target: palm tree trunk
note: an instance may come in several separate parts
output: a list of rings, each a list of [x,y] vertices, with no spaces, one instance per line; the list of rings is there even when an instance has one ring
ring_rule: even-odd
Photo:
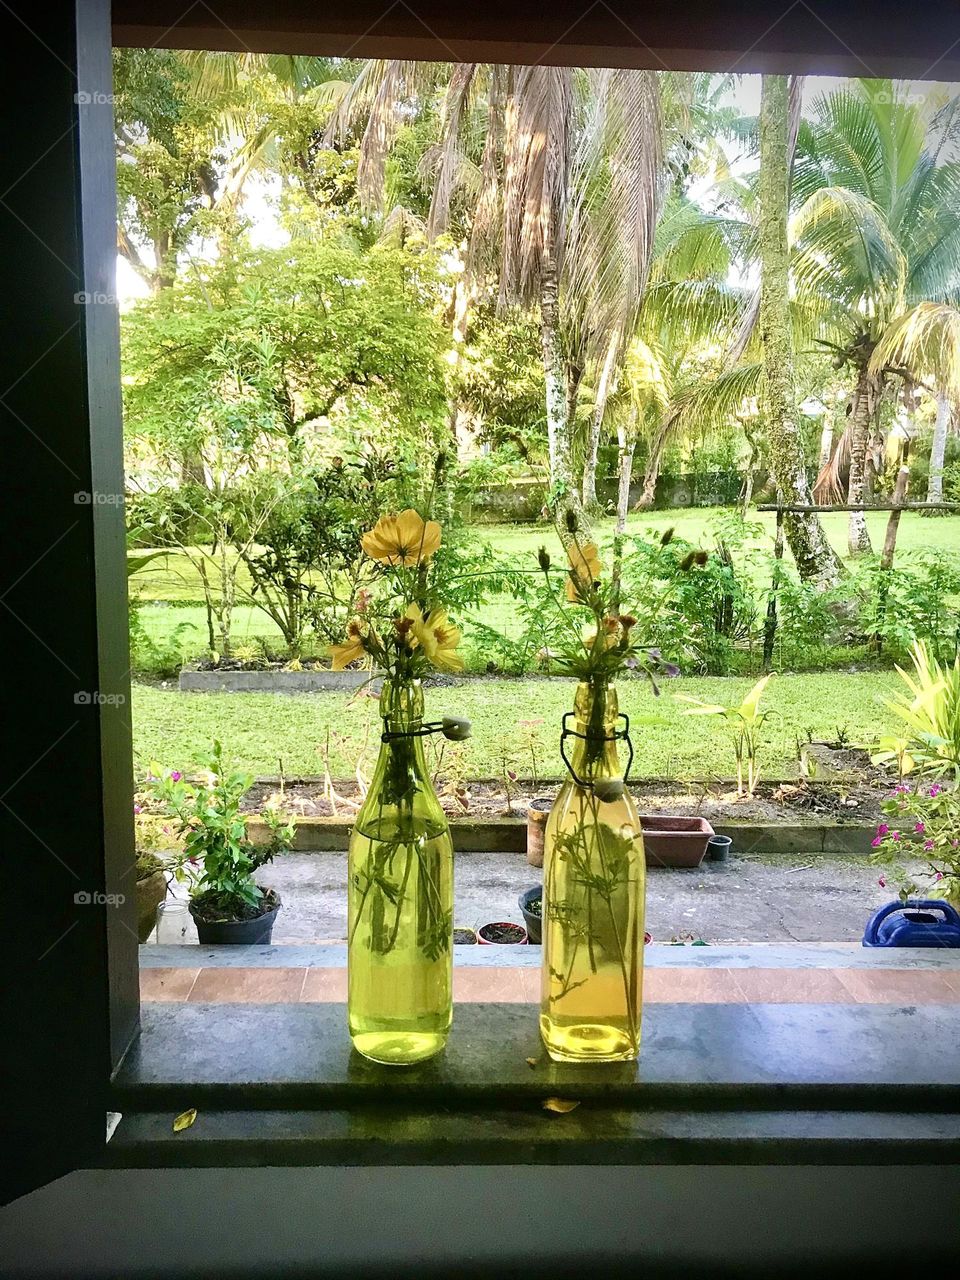
[[[615,330],[611,334],[597,387],[595,408],[588,436],[582,483],[582,498],[584,509],[591,510],[597,507],[596,478],[599,445],[606,405],[612,389],[616,365],[616,358],[619,347],[619,332]]]
[[[931,503],[943,501],[943,473],[946,443],[952,415],[950,399],[941,392],[937,397],[937,414],[932,441],[929,468],[929,474],[926,501]]]
[[[870,432],[877,390],[876,380],[869,372],[868,365],[860,366],[851,417],[851,453],[847,500],[851,504],[865,502],[866,461]],[[864,512],[851,512],[849,516],[848,539],[848,549],[851,556],[870,552],[872,548]]]
[[[579,517],[581,509],[578,490],[572,480],[572,454],[571,427],[568,411],[568,387],[565,366],[559,340],[557,320],[558,276],[552,253],[544,251],[540,286],[541,346],[545,380],[548,449],[551,495],[550,503],[558,513],[572,511]]]
[[[668,437],[674,422],[675,415],[669,414],[663,418],[650,442],[641,495],[636,506],[640,508],[649,508],[654,505],[656,489],[660,468]]]
[[[764,367],[770,459],[777,486],[787,505],[810,505],[812,500],[806,474],[803,445],[794,415],[793,351],[789,309],[789,255],[787,233],[789,164],[789,88],[786,76],[765,75],[762,81],[760,125],[760,236],[761,279],[760,322]],[[784,530],[801,578],[829,588],[838,582],[843,569],[815,513],[785,513]]]
[[[832,454],[834,429],[832,418],[828,412],[824,417],[824,422],[821,431],[820,446],[818,464],[818,470],[822,470],[829,462]]]
[[[618,424],[618,490],[616,524],[616,535],[622,535],[625,530],[629,505],[632,476],[633,461],[636,439],[635,415],[629,426],[625,421]]]

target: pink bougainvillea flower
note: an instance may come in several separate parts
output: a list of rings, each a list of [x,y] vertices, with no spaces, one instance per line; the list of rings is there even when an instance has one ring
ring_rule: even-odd
[[[937,784],[930,786],[929,793],[930,798],[935,798],[942,792],[942,787]]]
[[[878,883],[879,887],[884,888],[886,887],[886,881],[885,877],[881,875],[878,879],[877,883]]]
[[[142,806],[136,803],[133,807],[133,811],[136,816],[142,813]]]
[[[880,823],[877,828],[877,836],[880,837],[887,835],[889,831],[889,826],[885,823]]]
[[[937,871],[934,877],[934,881],[937,882],[941,881],[944,877],[942,872]]]
[[[872,847],[877,848],[882,844],[882,837],[878,834],[871,842]]]
[[[894,841],[900,841],[900,832],[895,830],[890,833],[890,838]]]
[[[923,847],[925,851],[932,851],[934,848],[934,841],[928,838],[924,843]]]
[[[170,777],[171,781],[175,782],[179,782],[182,778],[182,773],[178,770],[171,770]]]
[[[914,827],[914,832],[918,834],[924,833],[925,829],[925,825],[923,821],[917,821]]]

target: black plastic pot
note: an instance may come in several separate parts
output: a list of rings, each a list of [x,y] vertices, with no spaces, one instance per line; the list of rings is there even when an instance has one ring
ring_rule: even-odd
[[[196,917],[191,903],[189,910],[197,928],[200,945],[249,945],[270,943],[275,920],[282,904],[278,897],[274,906],[260,915],[249,920],[208,922]]]
[[[542,905],[542,898],[543,890],[541,885],[537,885],[519,894],[518,903],[523,916],[530,944],[540,945],[542,941],[542,915],[533,913],[528,910],[528,904],[532,901],[540,899]]]
[[[708,861],[727,861],[730,851],[732,843],[732,838],[727,836],[719,835],[712,835],[707,843],[707,852],[706,856]]]

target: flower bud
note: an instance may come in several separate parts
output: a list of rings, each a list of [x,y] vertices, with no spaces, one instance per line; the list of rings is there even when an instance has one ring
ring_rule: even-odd
[[[550,556],[545,546],[540,546],[538,553],[538,562],[541,569],[544,573],[548,572],[551,566],[551,561]]]
[[[673,539],[675,531],[673,527],[669,527],[662,535],[660,541],[660,545],[664,547],[668,545]]]
[[[601,802],[610,803],[622,797],[625,790],[625,784],[622,776],[612,778],[602,778],[593,782],[593,793]]]
[[[704,550],[698,550],[694,556],[694,563],[699,566],[702,567],[707,564],[709,557],[708,552]]]
[[[579,526],[577,514],[572,508],[568,508],[565,513],[565,522],[567,530],[571,534],[576,534]]]
[[[464,741],[470,737],[472,730],[470,720],[460,717],[443,717],[441,731],[444,737],[451,741]]]

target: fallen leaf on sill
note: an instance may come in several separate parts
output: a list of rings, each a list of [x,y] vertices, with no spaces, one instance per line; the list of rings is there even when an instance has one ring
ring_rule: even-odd
[[[192,1108],[183,1112],[174,1119],[172,1127],[174,1132],[180,1132],[187,1129],[193,1125],[197,1118],[197,1112],[196,1108]]]
[[[574,1110],[580,1105],[579,1101],[556,1098],[547,1098],[542,1105],[544,1110],[551,1113],[558,1114],[566,1114]]]

